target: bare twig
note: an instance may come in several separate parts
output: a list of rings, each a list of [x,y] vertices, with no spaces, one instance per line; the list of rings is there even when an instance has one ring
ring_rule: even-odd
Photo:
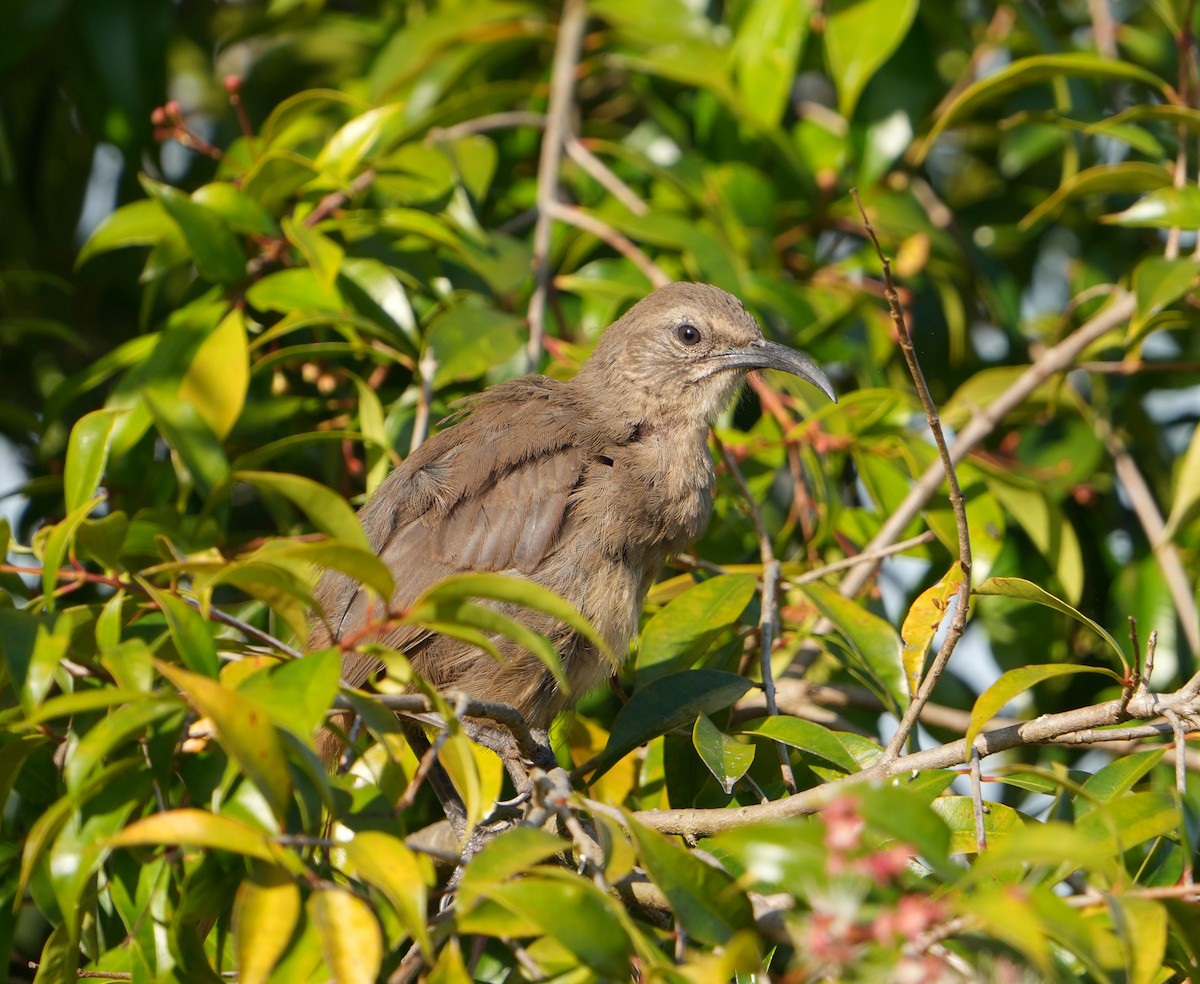
[[[567,155],[635,215],[642,216],[648,213],[648,206],[637,194],[594,154],[573,134],[567,139],[566,146]]]
[[[430,129],[426,137],[427,142],[449,142],[463,137],[501,129],[521,127],[546,128],[546,118],[544,114],[531,111],[508,111],[490,114],[461,122],[447,127],[435,127]]]
[[[891,274],[890,262],[882,250],[874,229],[856,191],[850,191],[859,209],[865,229],[881,262],[886,298],[902,351],[925,413],[926,419],[938,450],[941,464],[949,489],[949,498],[955,518],[962,581],[957,592],[957,605],[939,650],[904,714],[884,753],[885,760],[897,756],[908,740],[924,706],[928,701],[964,631],[969,611],[972,561],[969,530],[964,500],[937,410],[917,358],[911,336]]]
[[[784,579],[789,586],[799,586],[823,579],[831,574],[863,564],[874,563],[891,555],[933,542],[937,538],[933,531],[928,530],[920,534],[897,543],[871,550],[865,550],[853,556],[812,569],[794,577]]]
[[[1200,655],[1200,613],[1197,609],[1194,589],[1174,544],[1166,533],[1166,525],[1150,488],[1129,452],[1106,419],[1098,416],[1093,419],[1094,427],[1113,459],[1117,476],[1128,494],[1130,502],[1149,543],[1167,584],[1185,637],[1193,655]]]
[[[586,0],[564,0],[551,73],[551,88],[538,166],[537,199],[538,214],[533,235],[533,262],[535,285],[528,308],[530,336],[527,345],[527,366],[529,371],[535,370],[542,353],[546,306],[552,274],[549,258],[554,206],[559,200],[559,170],[569,129],[569,119],[573,98],[575,77],[586,20]]]
[[[629,239],[595,216],[577,207],[554,201],[548,208],[551,216],[597,237],[623,256],[632,261],[655,288],[671,283],[671,278],[643,251]]]
[[[311,228],[315,226],[345,205],[350,199],[364,190],[375,180],[376,174],[373,168],[367,168],[350,182],[345,190],[333,192],[322,198],[314,209],[304,220],[304,225]]]
[[[970,763],[970,776],[974,822],[977,852],[981,854],[987,849],[987,839],[985,819],[985,807],[982,794],[981,762],[978,749],[973,748]]]
[[[438,366],[433,346],[427,345],[420,358],[417,368],[421,383],[421,387],[415,415],[409,453],[416,451],[427,437],[430,417],[430,411],[433,395],[433,382]]]
[[[770,538],[757,505],[736,461],[722,441],[714,435],[714,440],[726,467],[738,486],[744,503],[756,532],[763,570],[762,579],[759,632],[761,682],[769,716],[778,715],[771,657],[775,639],[779,633],[779,620],[776,597],[780,576],[780,565],[774,554]],[[784,784],[789,793],[796,793],[796,785],[787,746],[780,742],[775,742]]]

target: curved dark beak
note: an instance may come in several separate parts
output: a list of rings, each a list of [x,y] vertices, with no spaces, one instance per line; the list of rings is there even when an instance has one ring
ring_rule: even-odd
[[[819,367],[807,355],[783,345],[764,339],[758,339],[743,347],[719,354],[713,357],[724,368],[759,369],[772,368],[795,375],[811,383],[836,403],[837,397],[831,383]]]

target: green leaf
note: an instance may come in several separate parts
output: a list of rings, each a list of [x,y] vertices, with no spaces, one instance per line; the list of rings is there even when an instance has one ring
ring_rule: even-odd
[[[1131,277],[1136,301],[1136,313],[1129,330],[1130,337],[1136,336],[1152,317],[1184,296],[1192,287],[1200,270],[1194,259],[1179,259],[1173,260],[1153,256],[1143,259],[1135,268]]]
[[[345,124],[327,141],[316,159],[316,166],[340,182],[348,180],[363,160],[376,145],[391,123],[401,115],[404,106],[403,102],[391,102],[355,117]]]
[[[178,455],[200,494],[206,498],[227,479],[229,465],[219,439],[193,405],[154,389],[144,389],[141,395],[154,420],[155,425],[164,440]]]
[[[1090,796],[1101,802],[1109,802],[1128,792],[1161,761],[1166,750],[1163,746],[1117,758],[1085,781],[1083,787]],[[1081,796],[1075,808],[1080,815],[1091,808],[1088,801]]]
[[[523,345],[524,321],[521,317],[477,304],[464,304],[452,308],[433,320],[428,329],[426,345],[432,352],[437,364],[433,386],[440,388],[450,383],[477,378],[495,366],[502,364],[518,352]]]
[[[62,774],[68,793],[79,797],[90,778],[99,768],[105,757],[135,736],[140,736],[149,725],[168,715],[183,710],[175,699],[144,698],[117,708],[88,730],[81,740],[71,750]]]
[[[757,580],[754,574],[725,574],[700,582],[672,600],[646,622],[639,639],[637,657],[638,687],[667,674],[684,668],[684,664],[703,651],[717,634],[736,623],[754,596]]]
[[[606,980],[621,980],[629,974],[632,944],[625,926],[624,914],[618,911],[616,902],[594,885],[572,872],[545,868],[525,877],[493,885],[486,892],[487,898],[517,916],[517,925],[532,929],[553,939],[575,957],[579,964]],[[465,933],[476,931],[471,912],[458,917],[459,930]]]
[[[744,14],[733,45],[734,75],[746,112],[765,130],[778,125],[788,105],[799,55],[808,33],[808,23],[812,13],[812,0],[794,0],[780,4],[775,0],[754,0]]]
[[[1085,673],[1100,673],[1120,681],[1121,677],[1106,668],[1075,665],[1054,664],[1052,665],[1028,666],[1007,671],[982,693],[976,701],[971,713],[969,725],[965,735],[965,743],[968,750],[967,761],[971,758],[969,750],[975,738],[986,724],[1009,702],[1035,685],[1045,680],[1066,675]]]
[[[341,496],[311,479],[302,476],[273,472],[240,471],[233,473],[233,480],[248,482],[256,487],[282,496],[298,507],[321,532],[350,546],[363,550],[370,550],[370,545],[355,513]]]
[[[287,865],[293,871],[297,870],[299,861],[289,862],[289,853],[258,830],[237,819],[194,808],[182,808],[154,814],[134,822],[108,841],[108,847],[155,846],[192,846],[232,852],[264,861]]]
[[[1177,227],[1190,229],[1200,227],[1200,188],[1192,184],[1180,188],[1170,187],[1162,188],[1149,192],[1128,208],[1120,212],[1102,216],[1100,221],[1111,224],[1134,228],[1154,228],[1163,229]]]
[[[287,314],[292,312],[338,314],[346,310],[346,305],[336,287],[322,283],[314,271],[308,267],[293,269],[285,269],[268,274],[257,281],[246,290],[246,300],[259,311]]]
[[[96,506],[97,501],[87,500],[58,523],[50,528],[44,539],[41,552],[43,565],[42,580],[43,595],[42,602],[47,611],[52,611],[55,606],[54,593],[58,585],[60,572],[67,557],[73,553],[73,543],[77,531]],[[39,531],[39,537],[43,531]]]
[[[755,758],[755,747],[719,730],[705,714],[699,714],[696,719],[692,735],[693,745],[697,753],[727,795],[731,793],[734,785],[746,773]]]
[[[197,610],[171,591],[160,589],[143,579],[139,579],[139,584],[161,610],[176,650],[188,668],[207,677],[216,677],[219,666],[216,644],[206,620]]]
[[[1091,837],[1096,851],[1106,856],[1122,853],[1154,838],[1169,835],[1179,827],[1180,815],[1173,792],[1168,790],[1130,793],[1094,807],[1090,812],[1078,819],[1077,828],[1084,834]]]
[[[753,913],[748,898],[728,873],[702,861],[687,850],[627,815],[628,826],[636,843],[643,866],[650,878],[667,897],[679,922],[688,935],[704,944],[715,946],[726,944],[737,931],[753,926]]]
[[[809,597],[825,617],[829,619],[846,640],[863,665],[879,683],[898,709],[907,703],[907,688],[903,663],[903,645],[897,631],[881,618],[867,611],[853,601],[842,597],[836,590],[818,581],[801,586],[801,590]]]
[[[1116,656],[1123,668],[1128,672],[1128,668],[1123,650],[1117,642],[1102,626],[1035,584],[1024,579],[1007,577],[992,577],[974,589],[974,594],[988,596],[1002,596],[1037,603],[1067,615],[1094,630],[1108,645]],[[1122,678],[1113,674],[1117,681]]]
[[[918,0],[827,0],[824,6],[825,20],[824,45],[830,75],[837,88],[839,112],[847,119],[851,118],[863,90],[869,81],[898,48],[908,31],[918,8]]]
[[[590,623],[572,604],[550,589],[521,577],[495,573],[468,573],[445,578],[427,590],[413,607],[425,602],[455,601],[473,597],[519,605],[548,615],[582,634],[610,660],[615,658],[607,643]]]
[[[614,720],[608,743],[599,758],[589,781],[594,782],[632,750],[654,738],[677,729],[690,728],[698,714],[710,714],[730,706],[750,689],[752,684],[743,677],[715,670],[689,670],[661,678],[638,690],[621,709]]]
[[[945,824],[950,831],[949,854],[976,854],[978,846],[975,831],[974,804],[971,796],[942,796],[932,800],[931,809]],[[985,805],[984,827],[989,846],[993,844],[1002,845],[1007,838],[1023,828],[1024,821],[1018,811],[1001,803],[988,801]]]
[[[268,211],[253,197],[229,182],[219,181],[203,185],[192,193],[191,200],[221,217],[234,231],[243,235],[273,238],[278,236],[279,229]]]
[[[76,260],[77,268],[101,253],[130,246],[155,245],[168,241],[186,250],[186,242],[178,225],[167,213],[158,200],[151,199],[133,202],[116,209],[96,228],[82,248]]]
[[[249,382],[249,359],[245,315],[241,308],[233,307],[196,350],[180,383],[179,396],[190,404],[218,440],[224,440],[238,421],[245,403]]]
[[[285,216],[281,221],[281,227],[287,239],[302,255],[324,290],[332,293],[345,256],[343,248],[327,236],[303,222]]]
[[[238,979],[243,984],[264,984],[287,948],[301,914],[301,896],[294,875],[281,865],[261,864],[253,867],[250,876],[240,884],[234,901],[233,916],[234,949],[237,961]]]
[[[846,774],[857,772],[859,765],[833,731],[817,723],[794,717],[777,715],[745,722],[739,726],[736,733],[749,736],[770,739],[800,750],[821,759]]]
[[[250,699],[211,679],[156,660],[156,668],[183,692],[199,713],[214,721],[219,743],[264,796],[281,825],[285,822],[290,798],[291,782],[282,743],[275,727],[266,711]]]
[[[517,827],[502,833],[489,842],[470,862],[463,874],[459,896],[461,904],[467,905],[496,885],[506,880],[526,873],[541,862],[563,852],[566,846],[563,840],[546,830],[528,827]]]
[[[339,691],[341,655],[337,647],[307,652],[303,659],[291,659],[269,669],[257,671],[239,684],[238,691],[267,710],[275,722],[303,740],[308,740],[325,722],[327,712],[332,706]]]
[[[238,283],[246,278],[246,257],[240,242],[223,218],[210,208],[196,202],[178,190],[142,175],[140,179],[143,187],[149,195],[158,201],[178,224],[184,235],[199,273],[205,279],[224,284]]]
[[[1155,75],[1128,61],[1107,58],[1095,54],[1078,52],[1064,54],[1040,55],[1019,59],[1001,70],[975,82],[959,93],[938,118],[917,153],[917,163],[922,162],[933,144],[943,131],[973,113],[983,104],[1008,94],[1024,90],[1037,83],[1054,82],[1064,77],[1079,76],[1099,81],[1122,80],[1142,83],[1163,96],[1169,91],[1167,85]]]
[[[87,414],[78,420],[72,429],[68,444],[64,473],[64,494],[67,513],[74,512],[87,502],[99,485],[107,459],[109,443],[116,418],[125,411],[119,410],[98,410]]]
[[[434,947],[428,931],[426,919],[428,887],[434,883],[434,873],[428,860],[409,849],[401,839],[376,831],[366,830],[356,833],[353,839],[340,845],[349,863],[348,872],[378,889],[394,908],[404,928],[417,944],[426,960],[432,962]]]
[[[1028,212],[1020,221],[1019,229],[1028,229],[1044,219],[1053,217],[1069,199],[1081,196],[1114,193],[1126,195],[1170,186],[1172,180],[1170,172],[1165,166],[1139,161],[1125,161],[1086,168],[1066,178],[1054,192]]]
[[[328,885],[317,889],[309,899],[308,908],[317,932],[321,953],[335,984],[375,984],[383,958],[383,942],[379,923],[368,904],[350,892],[340,887]]]

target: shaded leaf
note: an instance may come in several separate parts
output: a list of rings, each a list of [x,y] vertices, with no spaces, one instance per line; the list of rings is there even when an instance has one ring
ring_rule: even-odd
[[[646,827],[627,815],[628,826],[636,843],[643,866],[651,879],[667,897],[680,924],[689,935],[705,944],[717,946],[727,943],[735,932],[753,926],[753,915],[749,901],[732,877],[722,870],[701,860],[693,854],[657,832]]]
[[[692,736],[693,746],[699,756],[726,794],[730,794],[735,783],[746,773],[755,758],[755,748],[752,744],[740,741],[717,728],[705,714],[699,714],[696,719]]]
[[[974,594],[1001,596],[1037,603],[1069,616],[1092,629],[1106,642],[1124,669],[1128,671],[1124,653],[1120,645],[1102,626],[1035,584],[1022,578],[1004,577],[992,577],[974,589]]]
[[[690,728],[698,714],[711,714],[729,706],[747,692],[752,685],[746,678],[725,672],[710,670],[690,670],[661,678],[638,690],[622,708],[614,721],[608,743],[589,779],[593,781],[611,768],[629,752],[653,738],[676,729]]]

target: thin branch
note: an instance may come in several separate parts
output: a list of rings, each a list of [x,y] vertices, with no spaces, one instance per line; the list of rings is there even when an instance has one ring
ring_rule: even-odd
[[[567,155],[586,172],[635,215],[644,216],[649,210],[645,202],[605,164],[576,136],[572,135],[567,139],[566,146]]]
[[[930,770],[961,767],[971,754],[963,738],[939,746],[884,761],[850,776],[766,804],[710,809],[678,809],[638,811],[635,818],[660,832],[698,838],[767,821],[810,814],[821,810],[853,786],[865,782],[878,782]],[[1182,690],[1166,696],[1140,691],[1127,700],[1119,698],[1064,712],[1039,716],[1035,719],[977,735],[972,746],[981,760],[1009,749],[1056,742],[1063,735],[1131,720],[1153,721],[1169,710],[1190,717],[1200,712],[1195,696]]]
[[[376,172],[371,168],[367,168],[350,182],[344,191],[333,192],[323,197],[314,209],[304,220],[304,225],[311,228],[315,226],[345,205],[351,198],[365,190],[375,180]]]
[[[427,437],[430,417],[430,409],[433,397],[433,382],[438,365],[432,345],[427,345],[420,358],[417,367],[421,385],[414,421],[409,453],[416,451]]]
[[[449,142],[468,136],[501,129],[528,127],[542,129],[546,128],[546,118],[544,114],[531,111],[509,111],[490,114],[461,122],[447,127],[435,127],[430,129],[426,137],[426,142]]]
[[[596,236],[616,251],[634,263],[656,289],[672,282],[672,278],[668,275],[643,251],[629,239],[595,216],[577,207],[553,201],[548,207],[551,217]]]
[[[985,819],[985,807],[982,794],[981,761],[978,749],[973,748],[970,765],[970,779],[977,853],[982,854],[987,849],[987,839]]]
[[[904,714],[884,753],[884,758],[890,760],[897,756],[908,740],[924,706],[928,701],[964,631],[969,611],[972,562],[970,538],[964,499],[937,410],[915,352],[911,334],[901,307],[888,260],[881,247],[873,227],[856,191],[852,188],[851,193],[860,212],[865,229],[881,262],[887,302],[905,360],[921,401],[929,427],[938,450],[941,464],[949,489],[949,498],[955,518],[962,581],[957,592],[957,605],[939,651]]]
[[[1193,656],[1200,655],[1200,613],[1197,608],[1193,586],[1173,542],[1167,534],[1165,522],[1149,486],[1129,452],[1106,419],[1098,416],[1093,420],[1093,425],[1113,459],[1117,476],[1126,490],[1135,513],[1151,547],[1167,585],[1186,639]]]
[[[853,556],[815,568],[797,576],[785,578],[788,586],[799,586],[821,580],[831,574],[852,568],[861,564],[874,563],[891,555],[931,543],[937,538],[931,529],[925,532],[897,543],[871,550],[865,550]]]
[[[780,576],[780,565],[775,556],[769,535],[756,502],[735,459],[721,440],[714,435],[714,440],[726,467],[738,486],[756,532],[763,567],[759,626],[760,668],[763,691],[769,716],[778,716],[774,678],[771,657],[775,639],[779,634],[779,620],[776,597]],[[775,742],[783,782],[789,793],[795,793],[797,789],[787,746],[780,742]]]
[[[573,102],[575,77],[587,17],[585,0],[564,0],[551,73],[551,88],[538,166],[537,197],[538,214],[533,236],[533,262],[535,285],[528,308],[529,337],[527,345],[527,369],[534,372],[542,353],[546,306],[552,274],[549,258],[554,206],[559,200],[559,171],[569,128],[569,116]]]

